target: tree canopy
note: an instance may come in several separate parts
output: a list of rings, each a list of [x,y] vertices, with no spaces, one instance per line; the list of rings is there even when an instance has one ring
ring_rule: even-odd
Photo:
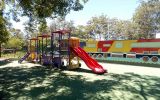
[[[6,42],[8,39],[9,33],[8,33],[6,25],[7,25],[7,22],[4,16],[4,7],[5,9],[4,4],[1,0],[0,2],[0,44]]]
[[[143,1],[139,7],[137,8],[135,13],[133,17],[133,21],[138,25],[138,30],[140,34],[141,32],[141,36],[143,36],[145,38],[152,38],[153,33],[155,33],[160,30],[160,1],[158,0],[150,0],[146,1]]]
[[[58,16],[64,16],[68,14],[71,10],[77,11],[83,9],[83,4],[87,2],[89,0],[2,0],[8,5],[10,5],[10,9],[9,10],[12,14],[13,16],[14,14],[13,19],[17,20],[17,15],[24,16],[26,16],[30,18],[30,20],[34,21],[35,20],[39,22],[45,19],[46,18],[54,18]]]
[[[63,27],[72,28],[73,32],[72,36],[77,36],[84,39],[91,38],[93,38],[93,34],[89,34],[92,33],[101,34],[105,36],[106,39],[138,39],[141,37],[150,38],[154,37],[152,33],[157,33],[160,29],[160,1],[158,0],[146,0],[141,2],[139,6],[136,10],[134,15],[133,16],[133,20],[122,20],[114,18],[110,18],[106,15],[94,16],[88,21],[87,25],[84,25],[74,26],[74,22],[72,21],[69,22],[65,21],[65,16],[72,10],[76,11],[81,10],[83,9],[83,5],[89,0],[2,0],[0,3],[1,3],[1,7],[2,13],[0,19],[2,19],[1,23],[3,23],[3,30],[6,35],[6,39],[3,40],[7,40],[7,20],[11,18],[16,21],[20,21],[19,16],[23,17],[24,15],[28,19],[25,23],[25,30],[30,36],[34,36],[38,33],[45,33],[49,32],[49,28],[47,24],[46,18],[54,19],[51,26],[51,31],[57,27],[62,28],[63,25]],[[55,21],[60,15],[63,20],[59,19],[59,21]]]
[[[12,28],[14,29],[9,30],[11,34],[10,33],[9,40],[7,42],[4,47],[7,48],[21,49],[23,48],[21,47],[23,47],[25,42],[24,41],[24,37],[22,32],[20,31],[22,30],[16,29]]]
[[[8,39],[9,34],[5,25],[6,25],[5,20],[2,16],[2,14],[0,14],[0,44],[6,42]]]
[[[2,2],[3,6],[7,8],[7,11],[5,12],[6,18],[10,19],[11,18],[15,21],[20,21],[19,17],[26,16],[29,18],[27,22],[25,24],[25,28],[27,33],[30,33],[35,32],[35,27],[39,27],[39,31],[45,31],[46,25],[46,18],[50,18],[52,19],[57,17],[58,16],[65,16],[72,10],[76,11],[81,10],[83,9],[83,5],[89,0],[2,0]],[[40,26],[37,25],[40,24]],[[44,29],[44,30],[41,29],[45,28]]]
[[[1,52],[2,48],[1,50],[2,43],[8,42],[7,41],[9,37],[9,32],[7,30],[6,25],[6,21],[3,17],[3,10],[4,9],[0,8],[0,58],[1,56]]]

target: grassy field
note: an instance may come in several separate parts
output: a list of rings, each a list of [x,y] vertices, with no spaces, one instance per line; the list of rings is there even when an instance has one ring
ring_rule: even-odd
[[[15,58],[12,60],[6,61],[0,63],[0,100],[65,100],[120,100],[159,100],[160,96],[160,77],[158,76],[138,75],[140,74],[130,73],[119,74],[113,73],[107,73],[103,75],[99,75],[93,74],[91,70],[84,69],[80,69],[73,71],[69,71],[53,69],[38,65],[34,64],[33,65],[32,67],[28,67],[29,63],[21,64],[16,63],[12,63],[12,61],[24,55],[24,52],[18,52],[15,54],[7,54],[2,56],[5,58]],[[110,63],[114,63],[116,62],[112,62]]]
[[[9,66],[4,68],[0,68],[0,99],[3,100],[27,100],[65,100],[119,100],[158,100],[160,97],[160,77],[151,76],[134,74],[133,73],[119,74],[111,73],[102,75],[98,75],[94,74],[89,70],[81,69],[74,71],[64,71],[52,69],[47,68],[43,66],[36,66],[29,68],[28,68],[24,66],[20,66],[16,67]],[[92,78],[95,80],[90,80],[90,78]]]
[[[19,59],[19,58],[24,56],[26,52],[22,51],[19,51],[15,53],[4,53],[6,54],[2,53],[2,58],[10,58]]]

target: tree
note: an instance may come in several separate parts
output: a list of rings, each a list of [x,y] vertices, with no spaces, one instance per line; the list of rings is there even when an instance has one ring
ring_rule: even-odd
[[[11,37],[7,43],[5,47],[8,48],[13,48],[17,50],[18,48],[18,50],[22,49],[24,43],[25,42],[20,39],[15,37]]]
[[[47,27],[48,29],[46,20],[42,20],[39,24],[40,24],[38,28],[40,34],[41,33],[48,33]]]
[[[46,25],[46,18],[53,18],[51,19],[58,17],[56,16],[61,16],[65,17],[71,10],[77,11],[83,9],[83,4],[87,2],[89,0],[3,0],[4,4],[9,5],[8,16],[12,16],[15,21],[19,21],[18,15],[19,16],[27,16],[29,19],[27,23],[28,24],[30,24],[27,27],[28,32],[32,32],[32,26],[35,26],[40,23],[41,24],[39,28],[41,32],[43,27],[44,28]]]
[[[119,39],[117,38],[122,39],[137,39],[137,33],[138,35],[137,30],[137,26],[136,25],[133,21],[125,20],[117,20],[114,28],[114,32],[116,33],[115,38],[115,39]]]
[[[0,25],[3,25],[0,27],[2,32],[1,33],[1,37],[3,37],[3,39],[4,40],[0,39],[0,45],[3,41],[4,43],[7,39],[7,38],[5,39],[4,37],[7,37],[7,28],[6,30],[7,24],[6,26],[7,21],[4,21],[4,19],[8,19],[8,21],[11,17],[16,22],[20,21],[19,17],[22,16],[26,16],[30,19],[24,24],[25,26],[26,33],[28,33],[30,37],[36,35],[38,31],[38,24],[40,24],[39,28],[39,32],[46,32],[47,25],[46,22],[46,18],[55,18],[58,16],[65,16],[72,10],[77,11],[83,9],[83,4],[87,2],[89,0],[1,0],[0,3]],[[6,11],[5,8],[6,6],[8,6]]]
[[[4,11],[3,10],[4,8],[0,6],[0,58],[1,56],[2,43],[8,42],[7,41],[9,36],[9,32],[7,30],[6,25],[6,21],[3,17],[3,13]],[[1,1],[0,3],[1,5]]]
[[[133,17],[133,21],[138,25],[140,35],[139,33],[139,35],[143,36],[145,38],[153,38],[152,35],[153,37],[152,33],[154,33],[159,30],[160,30],[160,1],[158,0],[149,0],[147,1],[143,1],[139,7],[137,9]]]
[[[13,36],[17,38],[22,39],[24,38],[23,33],[20,29],[17,29],[13,28],[9,30],[9,31],[11,35],[12,38]]]
[[[86,31],[91,39],[91,37],[94,38],[95,38],[96,35],[99,35],[101,38],[101,35],[105,35],[106,31],[107,33],[108,22],[109,18],[105,15],[100,15],[102,16],[95,16],[93,17],[87,22]]]
[[[37,22],[32,18],[28,19],[24,24],[25,28],[24,26],[25,30],[25,33],[27,33],[27,36],[30,37],[35,37],[37,35],[38,31],[37,26]]]
[[[22,49],[23,46],[25,42],[24,41],[24,37],[22,32],[20,31],[22,30],[16,29],[12,28],[14,29],[10,30],[10,34],[11,32],[10,37],[9,39],[5,45],[6,48],[9,48],[20,49],[18,50]]]
[[[119,19],[113,18],[109,18],[105,15],[101,15],[101,16],[92,17],[88,22],[87,27],[86,25],[86,30],[88,33],[92,33],[90,34],[91,36],[89,37],[93,37],[92,38],[96,36],[94,35],[99,35],[99,38],[103,38],[102,37],[107,40],[110,39],[126,39],[127,37],[127,33],[128,35],[130,31],[129,30],[131,26],[131,21],[117,20]]]
[[[58,30],[65,29],[74,31],[75,28],[74,23],[73,21],[66,21],[63,17],[59,17],[53,20],[52,21],[50,25],[50,28],[51,32]]]
[[[3,43],[7,41],[8,39],[9,34],[6,28],[5,23],[5,19],[1,16],[3,16],[1,11],[0,14],[0,43]]]
[[[89,36],[87,31],[87,29],[88,31],[87,26],[79,25],[75,28],[74,34],[71,35],[77,37],[78,37],[82,40],[85,40],[89,38]]]

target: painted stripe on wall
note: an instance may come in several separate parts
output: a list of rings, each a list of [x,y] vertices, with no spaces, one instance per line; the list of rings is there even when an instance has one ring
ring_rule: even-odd
[[[160,49],[158,48],[133,48],[132,47],[131,52],[142,53],[145,51],[158,51]]]
[[[141,39],[136,42],[160,42],[160,39]]]
[[[135,43],[132,43],[131,46],[133,48],[160,48],[160,42],[139,42]]]
[[[116,40],[118,41],[114,41],[112,45],[108,51],[109,52],[127,52],[125,53],[129,52],[131,52],[129,51],[133,48],[131,48],[131,44],[137,42],[137,40],[126,40],[120,41]]]
[[[111,47],[113,42],[114,42],[114,40],[111,40],[107,41],[99,41],[98,44],[98,50],[101,49],[101,52],[108,52],[109,48]]]

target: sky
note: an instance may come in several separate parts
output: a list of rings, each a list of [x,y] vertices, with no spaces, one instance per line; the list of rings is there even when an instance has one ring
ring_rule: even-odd
[[[79,25],[85,25],[89,19],[90,19],[95,16],[99,16],[103,14],[106,15],[111,18],[116,18],[124,20],[130,20],[132,17],[135,11],[139,4],[139,0],[89,0],[84,6],[83,10],[79,11],[75,12],[77,11],[72,11],[66,16],[66,20],[68,21],[72,20],[76,26]],[[17,23],[13,22],[13,24],[14,28],[23,30],[23,22],[25,22],[25,18],[21,18],[21,22]],[[51,21],[48,21],[48,25],[49,25]]]
[[[80,11],[77,12],[73,11],[72,10],[70,14],[66,16],[66,20],[73,20],[75,23],[75,25],[85,25],[87,21],[93,17],[94,16],[99,16],[103,14],[106,15],[111,18],[116,18],[124,20],[130,20],[132,17],[135,11],[139,4],[139,0],[89,0],[89,2],[88,2],[84,5],[84,9]]]

